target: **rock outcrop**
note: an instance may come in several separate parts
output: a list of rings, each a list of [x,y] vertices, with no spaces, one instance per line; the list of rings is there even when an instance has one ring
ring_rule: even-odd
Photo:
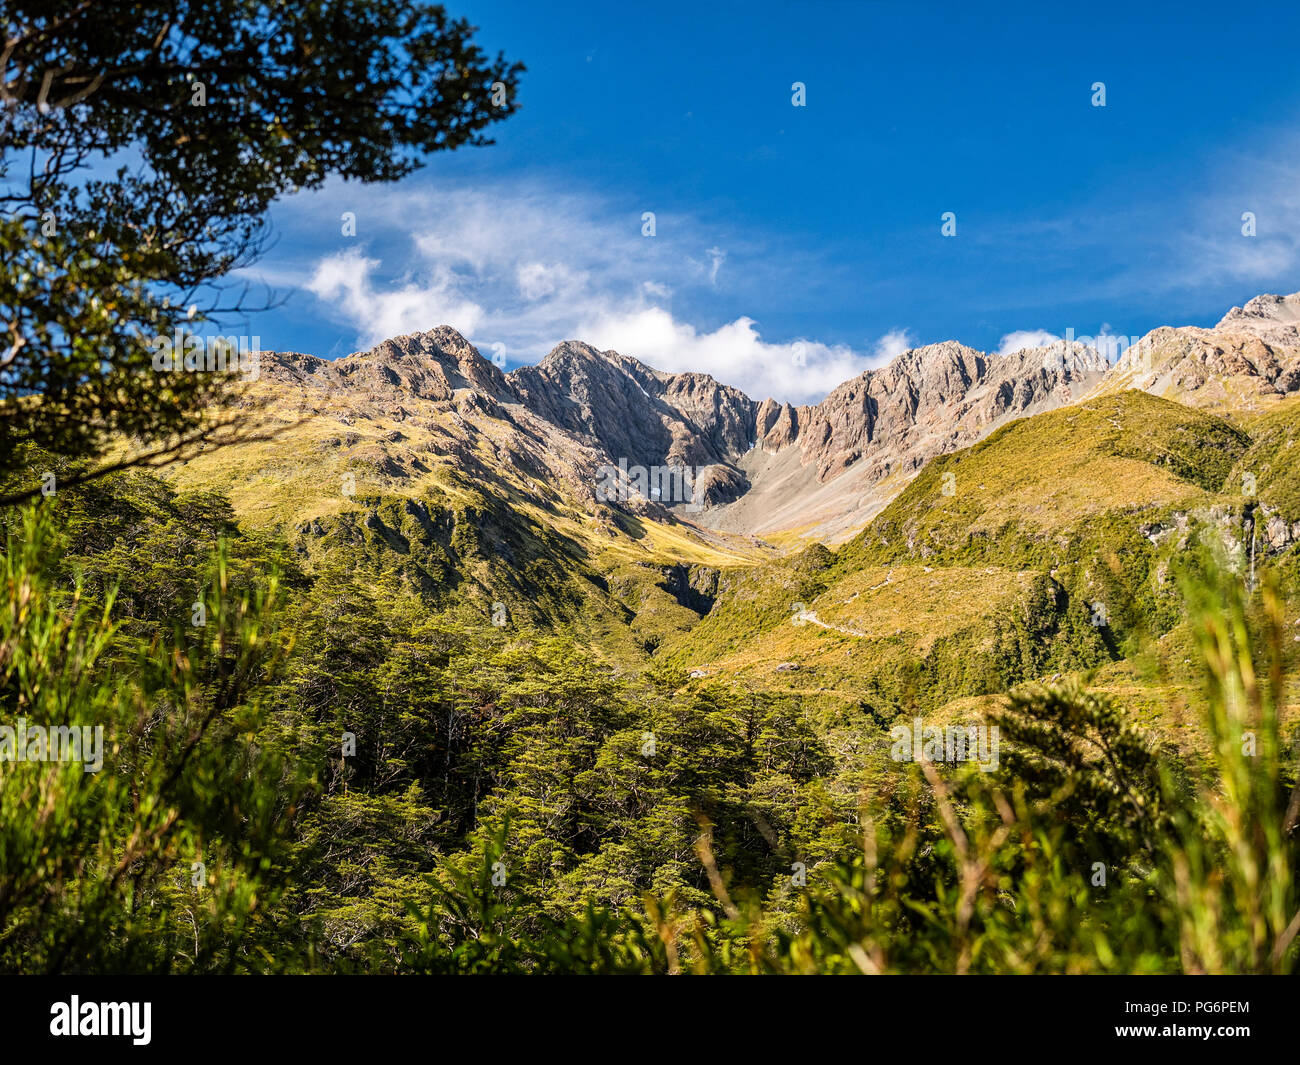
[[[702,374],[668,374],[656,371],[636,359],[611,351],[601,352],[579,341],[562,342],[535,366],[523,366],[507,376],[518,402],[536,414],[615,459],[626,458],[629,464],[647,466],[701,466],[732,462],[747,450],[753,438],[755,403],[739,391]]]
[[[1289,296],[1260,295],[1241,307],[1234,307],[1211,329],[1195,327],[1158,327],[1125,351],[1100,387],[1105,391],[1136,388],[1192,405],[1227,409],[1252,408],[1300,390],[1300,292]]]
[[[1107,366],[1097,351],[1077,345],[1068,353],[1064,343],[1003,356],[986,354],[952,341],[905,351],[884,368],[869,371],[835,389],[817,406],[796,408],[768,403],[759,411],[760,445],[774,452],[795,445],[801,449],[804,463],[815,466],[817,480],[824,482],[862,462],[881,477],[900,470],[916,470],[934,456],[969,444],[1009,418],[1024,416],[1067,403],[1100,380]]]

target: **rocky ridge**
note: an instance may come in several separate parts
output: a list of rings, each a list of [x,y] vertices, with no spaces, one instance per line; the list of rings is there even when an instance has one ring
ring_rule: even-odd
[[[838,386],[818,404],[795,406],[770,399],[755,400],[703,373],[662,373],[629,356],[570,340],[560,344],[538,363],[504,374],[449,325],[385,341],[367,351],[332,361],[296,353],[263,354],[265,386],[315,416],[349,427],[359,419],[420,429],[417,448],[408,429],[393,428],[365,442],[368,455],[394,479],[444,460],[485,478],[507,465],[513,477],[549,484],[599,512],[598,471],[602,466],[690,468],[697,475],[694,503],[632,494],[616,505],[663,519],[670,512],[705,529],[762,536],[790,534],[835,542],[860,528],[932,458],[975,443],[1004,423],[1131,386],[1198,406],[1255,404],[1300,391],[1300,293],[1290,296],[1260,296],[1229,312],[1213,329],[1160,327],[1127,351],[1112,369],[1097,350],[1064,342],[1004,355],[983,353],[952,340],[913,349]]]

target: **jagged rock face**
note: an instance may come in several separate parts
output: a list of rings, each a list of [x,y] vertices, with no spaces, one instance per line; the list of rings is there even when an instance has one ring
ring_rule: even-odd
[[[390,339],[368,351],[332,361],[298,353],[270,353],[263,356],[263,373],[281,382],[300,386],[347,390],[358,396],[401,398],[406,395],[433,401],[451,401],[458,390],[469,389],[497,400],[514,398],[503,374],[455,330],[443,325],[431,331]]]
[[[1225,409],[1254,408],[1300,390],[1300,292],[1289,296],[1261,295],[1229,311],[1212,330],[1195,327],[1158,327],[1127,349],[1099,387],[1102,392],[1136,388],[1195,406]]]
[[[773,453],[796,445],[822,482],[866,459],[880,476],[898,468],[917,469],[936,454],[968,443],[997,422],[1070,401],[1072,388],[1082,391],[1105,371],[1105,362],[1095,351],[1077,346],[1067,355],[1063,345],[1005,356],[987,355],[951,341],[905,352],[884,368],[869,371],[837,388],[818,405],[795,407],[768,399],[758,403],[704,374],[663,374],[617,352],[599,352],[585,344],[565,341],[535,366],[517,369],[508,378],[521,402],[535,413],[611,455],[644,465],[735,465],[755,443]]]
[[[937,454],[965,445],[1004,420],[1061,405],[1100,379],[1106,368],[1104,359],[1094,350],[1077,345],[1067,354],[1064,341],[1048,348],[1027,350],[1004,356],[987,355],[953,341],[906,351],[884,368],[869,371],[835,389],[818,406],[794,408],[769,402],[760,407],[757,418],[762,446],[774,452],[796,444],[802,449],[805,463],[815,464],[818,481],[829,480],[864,459],[882,476],[901,468],[916,469]]]
[[[579,342],[564,342],[536,366],[519,368],[507,377],[521,405],[590,447],[631,465],[709,467],[698,479],[695,504],[705,510],[686,515],[700,524],[735,531],[774,531],[800,524],[800,502],[816,496],[814,533],[834,538],[866,520],[890,496],[871,492],[878,482],[896,475],[910,476],[936,455],[972,443],[1007,420],[1065,404],[1093,385],[1107,369],[1103,358],[1092,349],[1059,345],[1002,356],[985,354],[951,341],[905,352],[886,367],[869,371],[835,389],[819,405],[795,407],[769,399],[757,402],[704,374],[663,374],[617,352],[601,352]]]
[[[352,355],[335,363],[342,380],[375,389],[395,388],[429,400],[450,400],[457,390],[469,388],[497,399],[509,396],[510,390],[501,371],[484,357],[457,331],[447,326],[441,326],[431,331],[387,340],[367,352]]]
[[[586,344],[570,341],[559,345],[537,365],[521,367],[508,376],[517,397],[528,409],[615,458],[646,466],[703,466],[732,461],[747,450],[752,440],[755,403],[742,393],[703,374],[664,374],[616,352],[600,352]]]
[[[1300,347],[1300,292],[1286,296],[1267,294],[1258,296],[1247,302],[1244,307],[1233,307],[1215,327],[1215,332],[1240,333],[1250,333],[1276,347]]]
[[[733,502],[750,489],[750,482],[744,473],[730,466],[722,465],[715,465],[706,468],[699,474],[695,482],[692,503],[699,506],[718,506]]]
[[[742,392],[730,386],[722,385],[709,375],[694,373],[671,375],[655,374],[663,384],[662,398],[687,418],[707,440],[714,453],[725,461],[733,461],[750,449],[755,439],[755,412],[758,405]]]
[[[1103,387],[1109,390],[1122,387],[1133,387],[1202,407],[1230,403],[1235,397],[1264,398],[1285,395],[1300,390],[1300,336],[1288,346],[1282,342],[1294,328],[1259,318],[1241,316],[1240,309],[1234,309],[1238,316],[1229,315],[1213,330],[1190,327],[1158,327],[1124,352]]]
[[[628,356],[569,340],[559,345],[539,363],[504,375],[455,330],[445,326],[384,342],[373,349],[331,362],[295,352],[263,355],[264,384],[298,410],[339,424],[318,446],[344,448],[399,480],[442,460],[489,481],[505,471],[550,485],[565,497],[595,506],[601,466],[690,467],[697,473],[695,508],[673,512],[708,528],[749,533],[795,529],[830,540],[857,530],[932,457],[972,444],[1007,422],[1110,391],[1135,387],[1202,406],[1300,392],[1300,298],[1262,295],[1229,312],[1214,329],[1161,327],[1125,353],[1113,370],[1096,350],[1067,342],[1002,355],[986,354],[952,341],[916,348],[839,386],[817,405],[796,407],[770,399],[756,401],[702,373],[661,373]],[[659,518],[669,516],[661,502],[637,498],[618,505]],[[350,441],[366,418],[385,425],[359,444]]]

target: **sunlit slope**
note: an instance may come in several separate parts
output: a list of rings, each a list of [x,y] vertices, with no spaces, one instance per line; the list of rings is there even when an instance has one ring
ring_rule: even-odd
[[[204,452],[165,471],[178,488],[218,491],[229,497],[242,524],[281,529],[310,567],[336,566],[415,594],[432,610],[454,610],[478,619],[505,617],[505,624],[562,627],[599,646],[615,660],[642,661],[664,632],[688,628],[710,601],[691,590],[683,571],[742,565],[773,551],[749,539],[697,528],[657,507],[638,513],[592,502],[584,472],[596,459],[531,418],[466,390],[449,401],[435,402],[404,394],[402,409],[391,411],[365,393],[341,395],[288,390],[282,382],[264,381],[255,386],[264,438]]]
[[[599,456],[516,406],[507,406],[471,389],[461,389],[449,399],[429,400],[408,392],[330,391],[267,377],[251,386],[245,399],[257,412],[256,439],[208,451],[168,468],[165,475],[180,488],[218,491],[230,498],[240,518],[253,524],[301,531],[331,516],[362,513],[373,499],[410,499],[429,507],[462,504],[476,492],[519,511],[530,522],[543,524],[596,556],[608,550],[629,559],[723,565],[743,563],[765,552],[749,538],[711,532],[674,518],[660,507],[645,515],[616,513],[610,506],[593,505],[592,492]]]
[[[1247,456],[1267,457],[1242,429],[1210,414],[1142,393],[1126,392],[1016,421],[972,447],[935,459],[862,533],[835,553],[819,548],[722,577],[713,610],[686,636],[669,639],[661,655],[702,677],[727,676],[758,687],[802,692],[829,708],[887,721],[898,713],[921,711],[946,717],[983,705],[980,698],[1025,680],[1096,671],[1099,681],[1137,703],[1152,720],[1170,722],[1169,706],[1193,698],[1177,574],[1201,544],[1211,544],[1248,569],[1250,500],[1233,487]],[[1270,448],[1286,450],[1286,424],[1270,424]],[[1257,543],[1257,561],[1262,565],[1267,551]]]
[[[1154,508],[1191,507],[1209,503],[1221,493],[1231,470],[1251,444],[1246,432],[1215,416],[1131,390],[1012,423],[971,448],[934,459],[847,549],[849,558],[885,553],[925,558],[933,554],[1004,552],[1035,543],[1050,550],[1037,552],[1047,559],[1062,533],[1103,514],[1133,513]]]
[[[1228,487],[1245,495],[1255,494],[1269,517],[1276,515],[1289,524],[1300,520],[1300,398],[1282,401],[1266,414],[1255,416],[1243,422],[1251,437],[1251,445],[1241,456],[1228,477]]]

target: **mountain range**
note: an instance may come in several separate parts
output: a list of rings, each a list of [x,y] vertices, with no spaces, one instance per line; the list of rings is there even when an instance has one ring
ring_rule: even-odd
[[[229,478],[233,498],[256,495],[256,508],[310,519],[335,508],[341,497],[326,472],[352,471],[354,481],[377,491],[407,493],[438,467],[453,467],[479,480],[541,501],[556,493],[590,515],[607,511],[597,491],[601,467],[685,468],[698,472],[693,499],[656,499],[634,490],[616,502],[628,511],[681,523],[694,538],[742,551],[809,540],[837,543],[860,531],[931,459],[977,442],[1007,423],[1131,387],[1205,409],[1257,411],[1300,389],[1300,295],[1258,297],[1230,311],[1213,329],[1158,327],[1122,354],[1113,368],[1095,348],[1065,341],[1007,354],[986,354],[952,340],[913,349],[840,385],[816,405],[794,406],[771,399],[756,400],[704,373],[661,373],[633,357],[568,340],[536,363],[504,374],[449,325],[385,341],[372,349],[332,361],[296,353],[263,353],[261,379],[252,391],[284,434],[260,459],[278,468],[272,483],[251,485]]]
[[[1292,453],[1300,430],[1300,295],[1255,297],[1212,327],[1158,327],[1110,364],[1096,349],[1064,341],[1008,354],[988,354],[952,341],[916,348],[841,385],[814,406],[755,399],[702,373],[665,374],[628,355],[565,341],[535,365],[503,373],[452,327],[439,326],[333,361],[297,353],[263,353],[260,376],[241,392],[247,416],[269,435],[204,452],[166,473],[178,489],[213,491],[229,499],[242,525],[280,529],[308,567],[335,567],[481,625],[513,625],[568,632],[618,671],[664,665],[699,685],[718,680],[803,699],[847,745],[859,742],[864,712],[878,723],[919,708],[939,720],[969,720],[991,697],[1022,681],[1090,670],[1094,690],[1117,695],[1181,744],[1187,735],[1170,709],[1197,698],[1177,573],[1199,545],[1212,545],[1246,578],[1269,558],[1284,566],[1300,539],[1300,479]],[[699,471],[692,503],[634,490],[611,499],[600,492],[610,470],[684,466]]]

